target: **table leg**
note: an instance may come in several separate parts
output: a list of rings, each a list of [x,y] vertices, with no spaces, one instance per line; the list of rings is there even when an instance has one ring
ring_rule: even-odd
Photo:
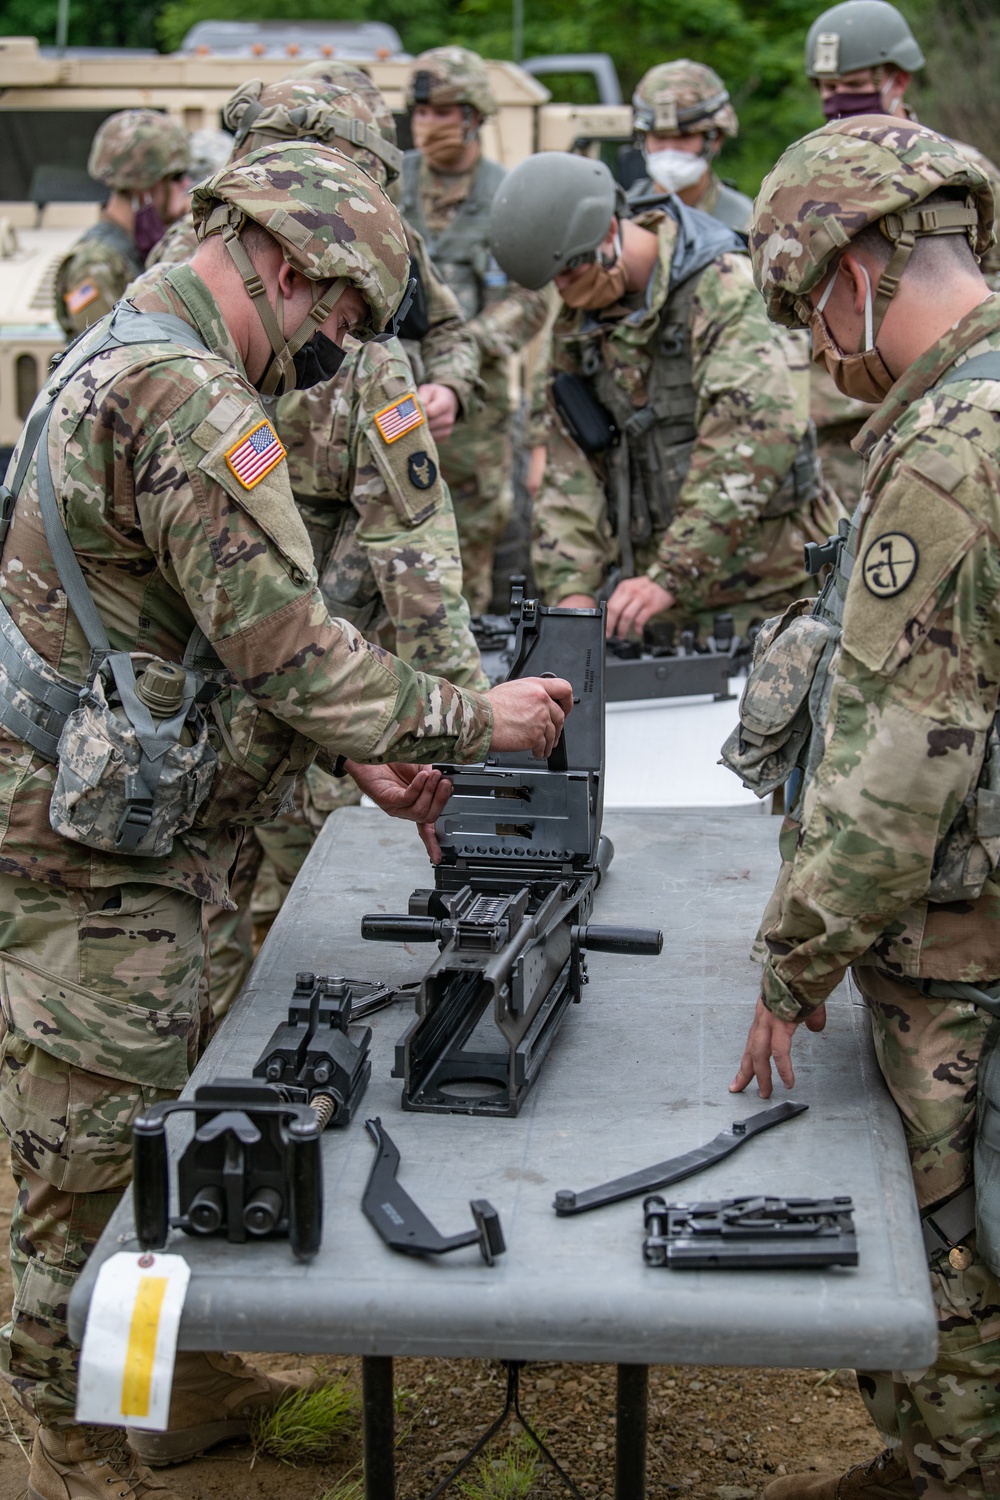
[[[615,1500],[646,1500],[646,1464],[648,1421],[648,1365],[618,1364],[617,1369],[616,1445]]]
[[[368,1356],[362,1358],[362,1382],[364,1449],[365,1500],[395,1500],[393,1358]]]

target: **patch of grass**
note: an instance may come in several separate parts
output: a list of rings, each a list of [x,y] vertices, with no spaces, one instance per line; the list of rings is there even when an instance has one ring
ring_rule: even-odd
[[[541,1455],[525,1433],[521,1432],[502,1449],[487,1450],[479,1456],[471,1473],[467,1471],[456,1482],[456,1490],[467,1500],[526,1500],[531,1492],[543,1463]]]
[[[335,1484],[320,1495],[317,1500],[363,1500],[364,1492],[363,1478],[344,1476]]]
[[[271,1411],[259,1413],[253,1418],[250,1435],[255,1455],[266,1454],[288,1464],[317,1461],[328,1457],[343,1436],[357,1428],[361,1402],[357,1391],[341,1376],[317,1390],[296,1392]],[[348,1495],[339,1500],[352,1500]]]

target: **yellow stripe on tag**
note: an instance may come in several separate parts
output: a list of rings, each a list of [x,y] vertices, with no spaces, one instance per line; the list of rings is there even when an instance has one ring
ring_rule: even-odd
[[[145,1417],[149,1413],[153,1367],[160,1316],[169,1278],[165,1277],[142,1276],[139,1281],[131,1321],[122,1382],[121,1412],[124,1417]]]

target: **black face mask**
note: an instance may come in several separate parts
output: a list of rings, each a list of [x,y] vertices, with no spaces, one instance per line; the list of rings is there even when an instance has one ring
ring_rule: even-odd
[[[345,357],[344,350],[319,330],[292,356],[295,375],[295,389],[300,390],[306,389],[333,378],[339,370]]]

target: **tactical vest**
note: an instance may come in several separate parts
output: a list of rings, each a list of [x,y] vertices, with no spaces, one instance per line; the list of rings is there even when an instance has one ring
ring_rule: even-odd
[[[591,380],[595,394],[614,419],[621,438],[603,455],[605,486],[611,524],[617,535],[623,575],[631,576],[634,570],[634,549],[670,527],[690,465],[697,434],[691,324],[694,298],[705,264],[669,291],[651,347],[653,361],[645,383],[647,403],[637,408],[607,366],[602,356],[604,337],[598,325],[580,350],[582,372]],[[793,513],[816,498],[821,484],[815,430],[811,422],[785,477],[760,514],[768,520]]]
[[[85,364],[108,350],[134,345],[138,362],[147,358],[150,343],[204,351],[208,348],[193,327],[171,314],[144,314],[124,302],[68,347],[29,416],[14,476],[0,490],[0,555],[33,456],[43,526],[60,584],[91,648],[89,680],[81,684],[65,676],[33,648],[0,598],[0,726],[57,767],[49,820],[56,832],[95,849],[131,856],[161,858],[169,854],[175,836],[195,825],[207,828],[269,821],[290,804],[296,773],[314,758],[316,746],[263,711],[224,666],[199,628],[193,629],[179,667],[184,686],[174,711],[155,716],[138,688],[136,667],[150,662],[150,653],[113,650],[65,528],[53,482],[48,451],[48,424],[58,395]]]
[[[425,240],[429,254],[441,278],[455,293],[467,320],[476,317],[485,307],[507,295],[508,280],[488,248],[488,218],[494,197],[506,174],[499,164],[481,157],[469,193],[446,228],[436,235],[427,228],[419,186],[421,152],[410,151],[403,158],[401,214]]]
[[[805,796],[822,759],[835,664],[839,655],[846,592],[856,562],[862,505],[849,522],[841,522],[841,535],[830,539],[828,557],[836,555],[833,570],[817,600],[796,601],[781,616],[766,621],[755,641],[753,663],[740,699],[740,723],[721,748],[722,762],[739,775],[744,785],[762,797],[800,773],[789,815],[800,817]],[[991,723],[976,784],[965,799],[935,852],[926,900],[935,903],[975,900],[1000,860],[1000,738],[998,732],[999,712]],[[970,359],[938,381],[935,388],[970,379],[1000,380],[1000,350]]]

